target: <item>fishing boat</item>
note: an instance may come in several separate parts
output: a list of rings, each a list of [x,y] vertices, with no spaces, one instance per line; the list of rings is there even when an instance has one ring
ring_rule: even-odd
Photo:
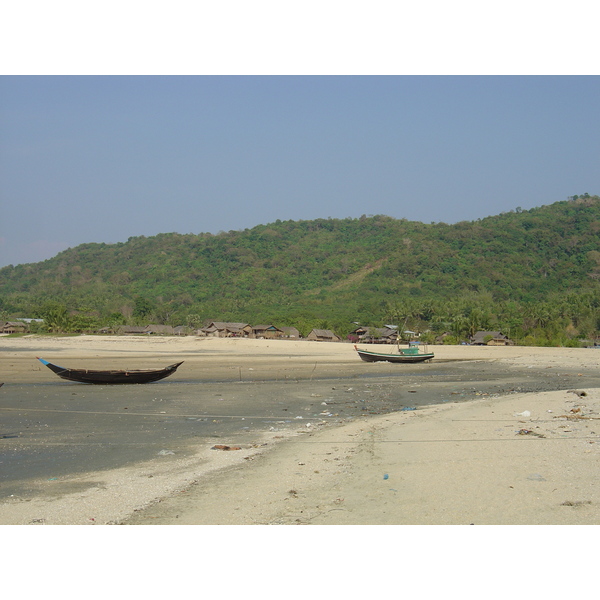
[[[390,353],[372,352],[374,351],[360,349],[355,345],[354,347],[362,360],[366,362],[377,362],[408,363],[416,363],[430,360],[434,358],[434,353],[426,352],[420,352],[418,346],[410,344],[407,348],[397,348],[397,352]]]
[[[145,383],[157,381],[167,377],[174,373],[177,369],[184,361],[170,365],[162,369],[122,370],[103,370],[71,369],[58,366],[41,358],[35,357],[60,377],[67,380],[84,383],[97,384],[128,384]]]

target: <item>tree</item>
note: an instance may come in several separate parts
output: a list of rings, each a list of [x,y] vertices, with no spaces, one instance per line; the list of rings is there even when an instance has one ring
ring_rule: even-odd
[[[50,332],[57,333],[64,333],[70,330],[71,323],[67,309],[65,305],[55,302],[48,302],[42,307],[41,311],[42,317],[47,328]]]
[[[143,297],[138,295],[134,298],[135,303],[133,313],[133,318],[139,320],[147,318],[152,312],[154,308],[153,304],[150,301]]]
[[[451,327],[451,331],[453,332],[457,339],[463,338],[465,334],[468,330],[469,325],[467,319],[461,315],[462,316],[457,316],[452,320]]]
[[[197,314],[188,314],[186,320],[188,328],[189,327],[192,329],[198,329],[202,327],[203,321],[201,315]]]

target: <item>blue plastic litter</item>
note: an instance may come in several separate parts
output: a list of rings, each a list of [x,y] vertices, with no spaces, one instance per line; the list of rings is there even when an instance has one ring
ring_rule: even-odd
[[[416,407],[404,407],[400,410],[403,411],[412,411],[416,410]]]
[[[389,475],[388,474],[384,474],[383,479],[385,480],[389,479]]]

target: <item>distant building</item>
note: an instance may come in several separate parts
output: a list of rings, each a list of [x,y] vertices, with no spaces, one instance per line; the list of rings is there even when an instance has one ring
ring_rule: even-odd
[[[174,329],[172,326],[168,325],[151,324],[145,327],[145,333],[149,334],[160,335],[174,335]]]
[[[445,339],[454,335],[449,332],[444,332],[444,333],[440,335],[435,338],[435,344],[444,344]]]
[[[507,336],[498,331],[477,331],[474,336],[472,336],[470,341],[474,345],[504,346],[514,345],[514,342],[510,340]]]
[[[147,333],[146,328],[145,326],[124,326],[119,329],[120,333],[128,335],[138,335],[145,334]]]
[[[301,337],[300,332],[294,327],[282,327],[281,329],[283,333],[283,337],[287,338],[296,339],[300,339]]]
[[[365,343],[384,343],[391,344],[396,343],[398,334],[396,328],[387,327],[381,328],[361,326],[359,327],[349,334],[348,338],[353,342],[359,341]]]
[[[18,322],[0,322],[0,333],[8,334],[15,333],[24,333],[28,328],[27,324],[23,322]]]
[[[331,331],[329,330],[318,329],[314,329],[308,334],[307,338],[308,340],[319,341],[340,342],[341,338]]]
[[[260,339],[261,338],[275,339],[283,337],[283,331],[275,326],[271,325],[257,325],[252,327],[252,332],[251,337]]]
[[[185,336],[190,335],[192,332],[191,328],[186,326],[177,326],[173,328],[173,333],[174,335]]]
[[[187,335],[191,332],[190,328],[183,326],[174,327],[167,325],[151,324],[146,326],[128,326],[102,327],[97,333],[106,334],[142,335]]]
[[[214,322],[208,322],[208,325],[198,330],[197,334],[200,336],[209,337],[249,337],[252,333],[252,327],[246,323]]]

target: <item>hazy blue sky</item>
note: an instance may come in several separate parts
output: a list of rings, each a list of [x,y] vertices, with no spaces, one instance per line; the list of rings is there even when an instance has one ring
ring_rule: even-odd
[[[238,230],[277,220],[358,217],[364,214],[380,214],[426,222],[472,220],[521,207],[525,209],[566,199],[570,194],[600,194],[600,76],[4,76],[0,78],[0,266],[44,260],[69,247],[88,242],[115,242],[165,232],[193,233]]]

